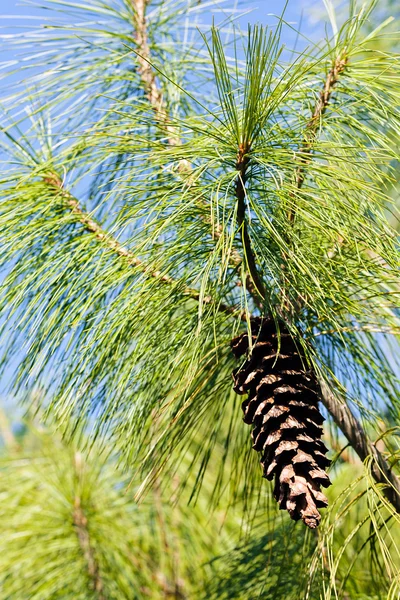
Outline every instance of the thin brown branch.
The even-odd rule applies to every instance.
[[[238,152],[236,168],[238,172],[238,176],[236,182],[235,190],[237,202],[237,217],[242,236],[242,240],[245,258],[245,262],[250,273],[246,277],[246,287],[258,307],[262,308],[266,292],[264,284],[261,277],[258,272],[255,256],[252,247],[247,225],[246,216],[246,179],[249,160],[248,154],[250,147],[241,147]]]
[[[76,532],[81,550],[87,565],[87,571],[89,576],[91,589],[96,595],[97,600],[107,600],[104,591],[104,587],[94,549],[91,540],[88,528],[88,520],[82,507],[80,494],[76,492],[74,501],[73,518],[73,522]],[[76,488],[79,489],[82,466],[82,458],[79,453],[75,453],[74,462],[74,467],[77,480]]]
[[[55,174],[49,174],[43,179],[47,184],[61,195],[65,205],[83,226],[88,231],[94,235],[96,239],[121,258],[125,260],[131,266],[137,267],[140,271],[148,277],[155,279],[161,283],[173,286],[179,286],[179,281],[150,267],[124,246],[109,234],[88,214],[82,209],[77,199],[64,188],[61,179]],[[244,321],[246,318],[245,314],[233,306],[222,303],[217,303],[216,307],[219,312],[223,312],[227,314],[239,316]],[[198,302],[200,301],[200,293],[196,290],[186,286],[181,290],[181,294],[190,298]],[[206,296],[201,299],[204,304],[214,304],[214,299],[210,296]]]
[[[135,38],[138,48],[138,52],[139,71],[147,93],[149,101],[159,115],[165,118],[164,104],[161,91],[157,86],[155,74],[150,64],[150,49],[148,41],[147,26],[145,12],[147,3],[146,0],[131,0],[135,11],[136,26],[135,29]]]
[[[369,439],[360,423],[352,413],[345,401],[336,397],[330,390],[326,384],[322,382],[323,404],[331,415],[337,425],[343,433],[363,463],[367,457],[372,456],[374,461],[372,470],[372,474],[376,482],[385,486],[384,491],[385,495],[400,515],[400,480],[392,471],[388,463],[381,452],[378,449]]]
[[[346,67],[347,59],[344,54],[340,54],[334,62],[329,72],[315,106],[310,120],[307,125],[302,144],[299,152],[300,156],[300,164],[296,170],[294,180],[296,189],[300,190],[305,180],[306,171],[305,168],[310,161],[313,148],[321,122],[321,120],[325,113],[331,100],[334,89]],[[289,222],[293,223],[296,212],[294,201],[295,193],[291,193],[292,205],[288,214]]]
[[[137,55],[139,66],[139,71],[143,85],[150,103],[154,110],[155,114],[159,121],[165,125],[168,136],[168,143],[172,146],[179,144],[179,137],[175,128],[170,122],[167,109],[162,92],[157,83],[156,75],[151,65],[151,54],[149,42],[146,15],[147,0],[131,0],[135,16],[135,40],[137,44]]]
[[[258,271],[255,257],[252,247],[245,216],[246,206],[246,174],[249,161],[248,157],[249,147],[239,147],[236,168],[239,173],[236,183],[236,195],[238,203],[238,223],[241,228],[245,260],[250,274],[246,279],[246,287],[258,307],[262,307],[266,292],[262,278]],[[346,66],[347,59],[339,55],[329,72],[323,88],[320,94],[307,127],[300,153],[300,164],[296,170],[294,179],[296,189],[300,191],[305,179],[305,167],[310,161],[313,147],[322,118],[326,111],[331,99],[334,88]],[[295,216],[294,194],[291,194],[292,205],[288,216],[289,222],[293,223]],[[236,256],[232,256],[232,262],[237,266],[240,262],[236,263]]]
[[[323,87],[320,92],[311,117],[307,124],[303,139],[302,145],[299,151],[300,159],[300,163],[294,172],[293,185],[296,191],[291,191],[289,195],[290,205],[288,216],[289,225],[293,225],[295,220],[297,210],[296,203],[296,194],[302,187],[305,180],[306,172],[306,167],[311,161],[314,144],[317,138],[317,134],[320,127],[322,119],[328,107],[335,87],[339,79],[347,64],[347,58],[342,52],[335,60],[328,74]],[[289,306],[288,299],[284,290],[283,304],[288,310]],[[282,269],[284,281],[283,289],[286,290],[286,284],[285,267],[283,263]],[[332,251],[328,252],[328,257],[334,256],[336,252],[336,248]],[[301,307],[301,301],[296,303],[297,310]],[[287,259],[287,254],[283,253],[284,263]]]

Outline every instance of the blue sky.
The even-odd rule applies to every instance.
[[[38,17],[46,12],[34,5],[40,5],[40,0],[32,0],[32,4],[29,4],[29,0],[0,0],[0,18],[1,28],[13,29],[14,31],[29,24],[28,16],[34,16]],[[315,15],[323,10],[323,0],[288,0],[286,11],[286,19],[297,28],[302,22],[302,30],[307,34],[314,35],[323,32],[323,25],[322,21],[318,22],[311,18],[312,23],[306,21],[311,14]],[[273,15],[281,14],[287,0],[253,0],[252,4],[252,8],[248,15],[247,20],[254,22],[260,22],[264,24],[269,24],[273,23],[274,19]],[[227,2],[227,6],[231,5],[235,2]],[[35,25],[39,25],[39,21],[35,20]]]
[[[241,27],[246,28],[248,22],[272,25],[276,24],[276,16],[281,15],[286,4],[285,20],[294,28],[286,27],[283,33],[282,40],[290,49],[294,46],[297,36],[295,32],[300,28],[304,37],[303,46],[307,44],[305,40],[308,36],[315,41],[324,37],[326,16],[323,0],[226,0],[225,6],[230,9],[237,3],[242,10],[244,5],[249,8],[247,14],[240,19]],[[51,21],[55,16],[54,12],[40,8],[42,0],[0,0],[0,34],[7,34],[20,33],[24,30],[41,27],[44,19]],[[7,47],[2,45],[0,63],[13,60],[16,56],[16,51],[11,45]],[[223,19],[221,13],[214,13],[217,23]],[[209,11],[202,19],[212,21],[212,15]],[[301,39],[295,43],[298,50],[301,46]],[[210,0],[202,0],[206,6],[210,4]],[[49,0],[43,0],[43,3],[50,4]],[[223,0],[214,0],[216,4]],[[62,5],[57,9],[62,12]]]
[[[276,25],[277,17],[281,15],[286,5],[285,14],[285,19],[289,26],[284,28],[281,39],[286,46],[291,49],[296,45],[297,51],[308,45],[307,39],[318,41],[325,36],[326,22],[327,18],[323,0],[225,0],[227,10],[238,4],[240,11],[246,6],[246,13],[239,21],[241,27],[246,29],[248,22],[272,26]],[[34,28],[40,28],[45,21],[55,22],[61,17],[65,25],[65,16],[62,5],[57,6],[59,14],[39,7],[43,3],[51,6],[51,0],[0,0],[0,34],[13,35]],[[1,50],[0,63],[11,61],[18,57],[19,50],[13,45],[2,44]],[[222,11],[211,11],[207,9],[201,20],[211,24],[213,17],[218,23],[224,20]],[[224,0],[203,0],[204,6],[208,6],[214,1],[216,5],[224,5]],[[15,81],[17,75],[8,78],[8,82]],[[298,37],[296,33],[299,28],[303,36]],[[109,0],[114,3],[119,0]],[[76,4],[80,3],[75,0]]]
[[[35,8],[32,3],[29,7],[29,0],[1,0],[1,4],[0,15],[17,15],[21,16],[25,15],[38,14],[41,9]],[[273,13],[280,13],[285,3],[285,0],[254,0],[254,9],[252,12],[252,19],[263,21],[266,20],[268,14]],[[303,10],[312,8],[314,6],[318,5],[322,6],[323,2],[316,0],[312,1],[302,0],[289,0],[287,9],[290,18],[297,19]],[[41,4],[38,0],[35,4]]]

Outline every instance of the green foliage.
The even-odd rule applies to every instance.
[[[302,300],[304,308],[297,318],[309,339],[317,340],[318,362],[323,374],[363,382],[364,397],[352,399],[375,411],[384,397],[393,412],[397,412],[396,375],[384,357],[372,357],[375,346],[364,331],[398,333],[398,319],[393,309],[398,305],[397,250],[395,237],[383,215],[388,201],[379,185],[396,153],[386,138],[398,131],[399,60],[396,54],[371,52],[360,31],[370,13],[364,9],[354,15],[322,50],[312,46],[287,63],[279,41],[281,24],[272,35],[259,26],[250,32],[240,58],[240,34],[235,32],[235,60],[226,59],[218,30],[212,30],[208,63],[203,46],[192,43],[184,47],[161,41],[162,65],[171,62],[162,51],[174,52],[179,83],[159,69],[167,108],[172,102],[169,125],[164,125],[142,93],[140,76],[123,65],[135,63],[134,47],[123,32],[132,26],[132,14],[121,3],[107,10],[94,0],[87,8],[69,7],[91,20],[96,10],[106,29],[85,25],[49,26],[35,37],[40,52],[50,46],[49,67],[41,70],[41,92],[32,92],[31,128],[18,133],[15,117],[26,103],[26,93],[11,93],[3,103],[12,107],[11,124],[3,130],[7,161],[2,181],[2,258],[5,276],[1,292],[5,365],[24,344],[25,354],[13,382],[16,389],[38,381],[52,394],[51,411],[71,429],[92,426],[95,436],[110,432],[126,457],[143,450],[154,414],[162,421],[159,452],[166,456],[185,432],[195,432],[201,421],[211,423],[210,440],[215,440],[231,397],[229,372],[234,367],[228,343],[241,321],[218,309],[223,304],[254,312],[254,302],[237,283],[245,280],[247,261],[231,265],[232,248],[242,245],[234,187],[238,144],[249,145],[249,172],[246,192],[250,239],[266,289],[265,310],[274,312]],[[327,71],[339,56],[347,62],[312,149],[312,161],[305,160],[304,137]],[[103,228],[97,235],[70,205],[73,193]],[[181,7],[168,6],[162,27],[179,32]],[[199,79],[196,73],[184,79],[189,56],[204,65],[199,76],[207,97],[197,94]],[[298,191],[294,174],[298,168],[304,170],[305,184]],[[149,16],[150,32],[159,17],[157,8]],[[129,255],[115,252],[115,237]],[[104,44],[105,29],[117,47]],[[104,71],[111,49],[119,68],[112,61]],[[73,109],[75,89],[82,110]],[[166,135],[179,138],[180,143],[167,144]],[[77,52],[91,76],[75,61]],[[292,226],[288,221],[288,211],[297,214]],[[65,191],[51,184],[62,178]],[[71,35],[80,51],[69,49]],[[52,60],[64,66],[54,72]],[[94,52],[94,60],[85,58],[85,52]],[[35,54],[26,63],[36,67]],[[25,85],[35,84],[37,73]]]
[[[203,499],[195,508],[187,506],[187,497],[176,498],[177,479],[162,490],[159,481],[139,505],[133,500],[138,484],[131,471],[123,477],[116,470],[113,460],[106,461],[94,448],[87,458],[75,448],[64,444],[57,435],[30,427],[22,440],[1,458],[0,467],[2,482],[0,494],[0,599],[5,599],[103,599],[196,598],[207,575],[207,560],[228,548],[229,532],[235,519],[225,523],[223,510],[209,515]]]
[[[288,521],[278,522],[266,533],[262,519],[255,525],[250,539],[240,544],[232,551],[212,563],[214,574],[207,590],[208,597],[213,598],[246,600],[258,598],[280,600],[316,599],[325,598],[375,600],[387,598],[397,598],[399,593],[399,518],[386,511],[384,499],[365,484],[362,468],[355,465],[342,464],[338,469],[334,487],[328,493],[331,504],[319,533],[302,530]]]
[[[164,94],[159,107],[152,105],[138,56],[134,3],[127,0],[77,2],[49,0],[41,5],[54,10],[43,27],[10,40],[23,53],[17,65],[5,65],[2,82],[10,84],[2,99],[0,238],[1,366],[12,373],[10,388],[17,394],[40,386],[46,401],[43,408],[64,435],[95,454],[82,473],[77,472],[75,451],[56,446],[39,457],[8,465],[3,511],[16,501],[15,528],[29,533],[13,538],[10,552],[1,552],[4,568],[3,585],[10,597],[68,597],[58,577],[60,565],[71,564],[65,583],[71,598],[87,597],[88,583],[71,515],[77,491],[89,514],[108,597],[123,598],[129,588],[161,593],[147,555],[156,553],[156,570],[164,571],[159,543],[154,550],[143,530],[155,521],[144,494],[146,518],[142,521],[131,496],[121,495],[121,479],[98,456],[116,455],[129,471],[136,468],[150,497],[155,483],[179,476],[182,494],[202,501],[201,482],[215,506],[229,490],[231,502],[257,522],[258,459],[250,450],[249,432],[240,421],[240,406],[231,389],[231,372],[235,365],[228,346],[232,336],[260,311],[284,316],[321,376],[344,395],[375,439],[399,418],[399,312],[398,239],[386,216],[395,209],[387,191],[398,156],[400,56],[383,45],[385,28],[371,26],[374,6],[351,6],[350,17],[331,37],[291,53],[282,44],[283,17],[272,31],[257,25],[244,34],[233,25],[234,14],[210,33],[199,21],[202,3],[174,1],[151,2],[146,18],[153,81]],[[254,598],[261,581],[250,579],[262,563],[261,550],[274,555],[263,593],[267,599],[293,582],[293,599],[306,579],[308,598],[366,597],[371,580],[363,567],[346,581],[346,569],[367,539],[363,530],[371,525],[371,542],[376,544],[383,593],[394,599],[397,589],[396,536],[388,543],[396,517],[379,490],[372,490],[361,513],[344,524],[336,512],[329,513],[316,541],[281,520],[267,498],[263,504],[265,530],[230,555],[233,576],[219,578],[210,588],[215,597]],[[242,151],[247,157],[245,222],[265,292],[262,305],[248,291],[251,268],[236,193],[238,157]],[[36,544],[31,518],[43,528],[41,568],[30,549],[21,563],[33,587],[24,590],[16,557]],[[190,560],[223,552],[200,534],[184,569],[190,591],[195,579]],[[324,110],[315,111],[332,68],[342,65]],[[383,437],[395,470],[397,454],[396,435]],[[45,515],[52,518],[51,544],[46,543]],[[359,485],[373,485],[368,468]],[[292,570],[281,570],[284,556],[290,556]],[[138,563],[131,562],[131,547],[139,548]],[[49,572],[49,584],[35,575]],[[27,497],[35,500],[28,511]]]

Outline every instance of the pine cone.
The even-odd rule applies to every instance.
[[[275,477],[274,497],[278,501],[280,509],[286,509],[294,520],[302,519],[309,528],[317,527],[321,518],[318,508],[327,507],[327,499],[321,491],[321,486],[328,487],[331,483],[325,469],[331,462],[325,455],[328,450],[321,440],[323,418],[318,408],[321,390],[314,372],[305,368],[304,356],[296,345],[283,322],[279,322],[280,344],[274,319],[253,318],[251,325],[253,350],[250,356],[248,334],[244,333],[231,341],[232,351],[237,358],[247,354],[247,361],[233,373],[235,391],[239,394],[248,394],[248,398],[243,402],[244,422],[253,425],[252,437],[254,450],[262,452],[261,461],[265,477],[270,481]]]

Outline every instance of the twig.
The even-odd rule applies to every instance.
[[[106,600],[104,593],[104,586],[100,575],[100,571],[98,563],[96,559],[95,551],[91,543],[90,535],[88,529],[88,521],[81,504],[81,499],[80,494],[76,492],[74,502],[73,519],[73,523],[75,527],[80,547],[87,565],[87,569],[91,584],[92,591],[94,591],[98,600]],[[82,456],[77,452],[74,457],[74,461],[75,475],[77,479],[76,487],[79,488],[82,466]]]
[[[246,190],[245,185],[246,181],[247,169],[249,161],[248,153],[251,149],[247,146],[240,146],[238,154],[236,168],[238,172],[238,176],[236,182],[235,191],[238,205],[237,208],[237,217],[239,226],[241,230],[243,247],[244,248],[245,260],[250,274],[246,276],[246,287],[258,307],[262,308],[266,292],[264,284],[258,272],[254,253],[253,252],[245,215],[246,207]]]
[[[347,63],[347,59],[342,52],[335,60],[332,67],[329,72],[322,90],[321,91],[310,120],[307,125],[302,144],[299,152],[300,156],[300,164],[296,170],[294,178],[296,190],[300,190],[305,180],[305,168],[310,161],[314,143],[316,140],[318,129],[321,123],[321,120],[329,105],[334,88],[338,82],[340,76],[345,69]],[[296,210],[293,202],[288,217],[291,224],[295,218]],[[292,201],[294,198],[295,194],[294,191],[291,195]]]
[[[158,114],[165,117],[164,104],[161,90],[157,87],[156,78],[150,64],[150,49],[148,41],[147,28],[145,13],[147,3],[146,0],[131,0],[135,13],[135,39],[140,52],[138,55],[139,71],[147,93],[150,103]]]
[[[139,66],[139,72],[149,101],[156,115],[160,122],[165,124],[168,135],[168,144],[172,146],[178,145],[180,142],[176,129],[170,122],[166,105],[161,90],[157,84],[156,75],[153,70],[151,64],[151,55],[148,37],[147,23],[145,14],[148,0],[131,0],[135,15],[135,38],[138,50],[137,55]]]
[[[347,58],[342,52],[335,60],[328,74],[323,88],[320,93],[312,114],[311,119],[308,121],[299,152],[300,158],[300,164],[295,171],[294,176],[294,187],[296,191],[289,192],[290,206],[288,216],[289,226],[293,226],[295,220],[297,207],[295,201],[297,192],[301,189],[305,180],[306,172],[306,166],[311,162],[313,148],[317,137],[317,133],[320,126],[322,118],[326,111],[330,102],[332,94],[341,74],[345,69],[347,62]],[[289,308],[289,302],[286,293],[286,284],[285,267],[283,264],[282,268],[284,281],[283,290],[283,305]],[[336,250],[328,252],[328,258],[334,257]],[[296,304],[297,311],[301,306],[301,301]],[[287,260],[287,254],[283,251],[283,258]]]
[[[113,251],[120,257],[126,260],[129,265],[137,267],[140,271],[150,278],[153,278],[164,284],[179,286],[179,281],[148,266],[141,260],[114,238],[104,231],[100,225],[88,214],[81,208],[77,199],[64,188],[61,179],[55,174],[49,174],[43,179],[47,184],[61,195],[66,206],[82,225],[109,249]],[[232,315],[240,316],[241,320],[246,320],[246,315],[235,307],[223,303],[219,303],[215,305],[219,311]],[[181,291],[181,295],[189,297],[196,301],[200,302],[200,293],[195,289],[188,287],[184,287]],[[205,296],[201,301],[205,304],[214,304],[214,299],[210,296]]]
[[[322,402],[363,463],[368,456],[372,456],[374,463],[372,470],[372,474],[376,482],[385,485],[384,494],[400,515],[400,479],[392,472],[388,463],[382,454],[372,442],[368,438],[363,428],[360,423],[352,413],[344,399],[338,399],[331,391],[325,382],[321,382],[322,394]]]

